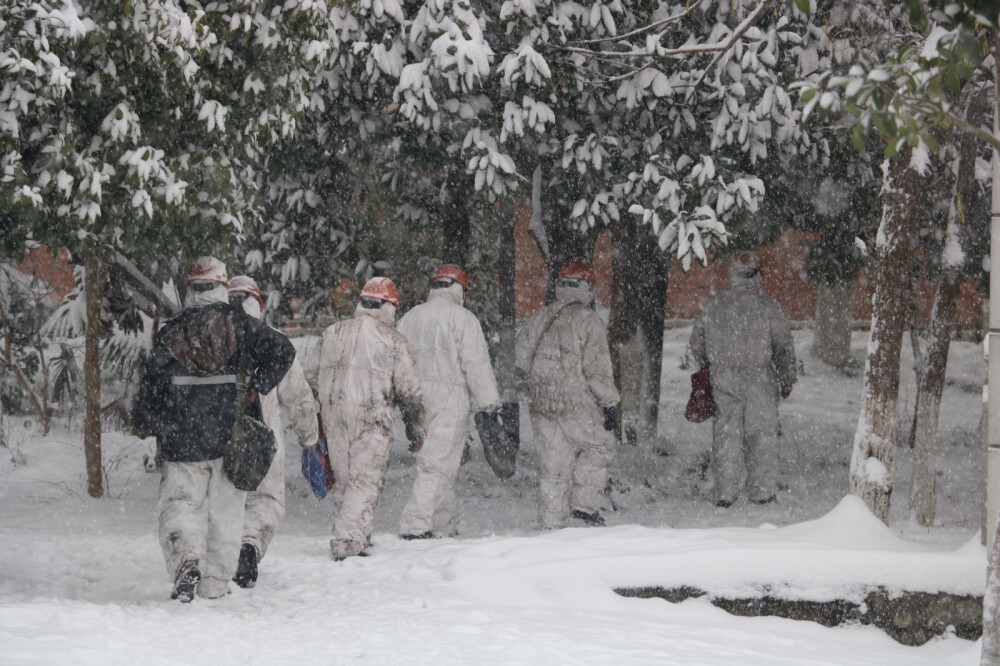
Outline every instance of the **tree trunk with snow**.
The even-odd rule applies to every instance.
[[[495,211],[500,231],[500,241],[498,249],[497,264],[499,287],[499,345],[497,359],[497,381],[502,404],[502,415],[504,424],[510,434],[518,441],[519,409],[517,395],[515,363],[515,212],[513,200],[506,199],[496,204]]]
[[[932,526],[935,518],[935,469],[938,420],[950,342],[950,335],[961,279],[960,268],[949,268],[939,282],[934,302],[929,340],[926,353],[927,359],[919,378],[913,426],[914,459],[910,497],[910,512],[920,525]]]
[[[627,433],[633,433],[636,441],[647,441],[657,436],[658,411],[662,370],[662,351],[666,293],[669,269],[669,256],[660,251],[656,239],[648,228],[640,225],[632,215],[616,223],[612,230],[612,298],[608,337],[615,382],[621,395],[622,421]]]
[[[95,498],[102,497],[104,492],[101,441],[101,388],[100,365],[100,321],[104,287],[103,272],[100,260],[96,257],[91,257],[86,260],[85,292],[87,323],[85,336],[84,386],[86,412],[84,426],[84,446],[86,466],[88,495]]]
[[[1000,541],[1000,522],[998,522],[994,531],[993,547],[989,554],[987,582],[984,597],[982,644],[981,660],[981,666],[997,666],[1000,662],[1000,549],[996,548]]]
[[[929,336],[923,368],[919,376],[912,433],[914,456],[910,498],[910,512],[920,525],[932,526],[935,518],[936,445],[939,415],[956,306],[963,276],[965,211],[971,199],[975,185],[976,139],[968,134],[962,134],[958,142],[958,162],[955,174],[955,195],[950,206],[946,240],[943,252],[943,272],[938,284],[929,327]],[[979,103],[969,111],[982,115]]]
[[[860,497],[877,517],[887,523],[894,480],[897,431],[897,407],[900,371],[900,354],[903,334],[909,321],[908,287],[912,245],[922,207],[921,196],[927,189],[927,178],[911,167],[912,150],[905,146],[884,168],[885,176],[882,194],[883,216],[876,243],[871,331],[862,394],[862,404],[855,436],[850,470],[849,491]]]
[[[854,285],[852,282],[835,285],[820,284],[817,290],[816,316],[813,352],[818,359],[834,367],[844,367],[850,358],[852,310]]]

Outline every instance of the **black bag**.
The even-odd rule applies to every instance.
[[[244,361],[241,357],[236,396],[236,416],[232,436],[226,447],[223,464],[223,470],[226,476],[238,490],[253,491],[257,489],[270,468],[277,450],[276,441],[273,431],[262,421],[246,413],[246,396],[247,390]]]
[[[480,412],[475,415],[474,420],[483,448],[484,456],[495,475],[501,479],[506,479],[512,476],[516,470],[516,456],[518,448],[512,441],[504,427],[497,418],[496,413]]]

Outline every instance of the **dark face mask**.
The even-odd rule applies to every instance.
[[[369,299],[365,298],[366,299],[361,299],[361,304],[363,308],[373,310],[377,310],[381,308],[384,301],[378,300]]]

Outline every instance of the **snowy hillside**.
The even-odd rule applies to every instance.
[[[979,544],[981,347],[969,342],[954,342],[941,416],[937,528],[924,529],[907,520],[910,451],[901,447],[890,527],[875,521],[854,498],[844,498],[861,378],[825,368],[808,353],[811,332],[795,332],[802,373],[792,397],[781,406],[784,456],[778,503],[756,507],[742,499],[726,510],[707,501],[710,426],[686,423],[681,416],[690,371],[678,367],[690,329],[666,330],[660,434],[664,440],[654,446],[620,448],[613,478],[608,527],[541,532],[535,523],[537,471],[526,417],[518,473],[506,483],[494,478],[477,449],[459,474],[460,538],[407,543],[396,536],[399,515],[413,481],[413,457],[398,436],[379,508],[371,556],[333,563],[328,556],[330,505],[309,495],[293,455],[286,460],[289,481],[288,516],[263,563],[258,586],[216,601],[169,602],[170,584],[156,539],[155,520],[158,475],[146,473],[141,463],[151,444],[117,432],[105,436],[110,498],[87,499],[79,425],[42,438],[11,418],[5,423],[11,448],[0,460],[0,664],[590,664],[978,664],[978,645],[949,635],[916,648],[902,646],[874,627],[832,627],[775,618],[737,618],[698,598],[678,604],[617,596],[615,587],[691,585],[718,595],[769,586],[790,597],[817,600],[855,595],[867,587],[982,594],[986,553]],[[904,358],[900,406],[913,409],[913,374]],[[863,355],[865,335],[856,334],[855,353]]]

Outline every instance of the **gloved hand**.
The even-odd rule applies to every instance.
[[[421,441],[412,442],[408,448],[409,452],[416,453],[422,449],[423,443],[422,439]]]
[[[602,408],[604,415],[604,422],[603,426],[606,431],[617,431],[619,424],[619,414],[617,406],[610,406]]]
[[[489,411],[482,411],[477,413],[476,415],[479,419],[483,421],[487,421],[499,423],[500,422],[499,411],[498,409],[494,409]]]
[[[779,387],[780,395],[782,399],[788,398],[792,391],[792,384],[781,383]]]

